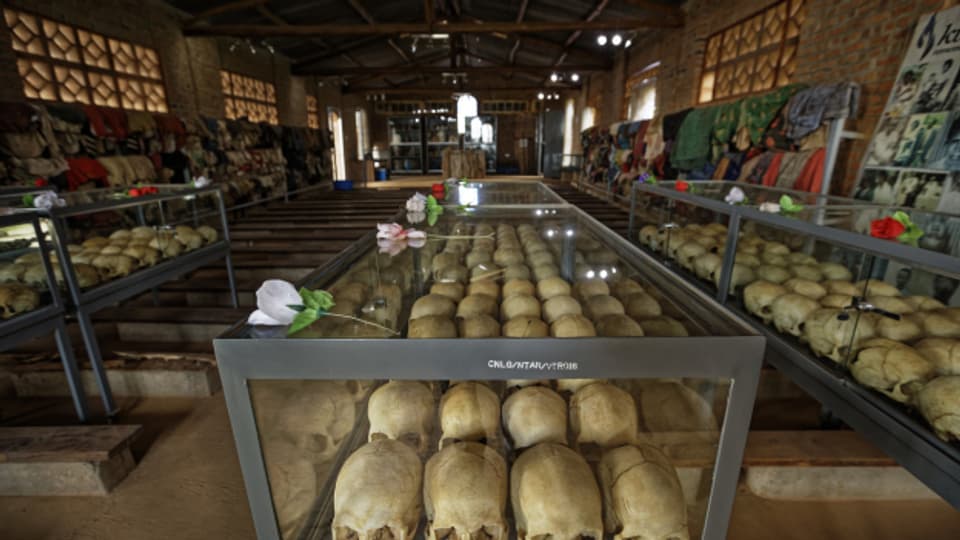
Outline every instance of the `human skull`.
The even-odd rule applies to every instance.
[[[828,358],[838,363],[843,363],[850,352],[856,352],[866,340],[872,339],[876,334],[873,319],[861,316],[858,321],[855,314],[841,319],[840,316],[843,312],[839,309],[826,308],[817,310],[808,316],[802,325],[803,337],[815,354],[819,356]]]
[[[911,395],[917,392],[923,384],[935,376],[935,366],[912,348],[871,348],[860,351],[851,365],[851,373],[858,382],[876,390],[901,403],[906,403]]]
[[[746,286],[743,291],[743,300],[747,311],[761,318],[765,324],[770,324],[773,318],[772,303],[778,298],[788,293],[786,288],[778,284],[762,280],[758,280]]]
[[[662,239],[661,232],[656,225],[646,225],[640,229],[638,236],[640,243],[656,251],[659,251]]]
[[[594,444],[604,448],[613,447],[634,442],[638,427],[638,422],[636,406],[632,396],[624,390],[609,383],[589,384],[575,392],[570,401],[570,422],[573,438],[579,444]]]
[[[915,402],[920,412],[931,426],[938,437],[945,441],[960,440],[960,376],[953,375],[939,377],[928,383],[919,391],[915,398]]]
[[[9,319],[22,313],[34,310],[38,307],[40,300],[39,294],[34,288],[17,283],[5,283],[0,285],[0,318],[5,319]]]
[[[743,265],[755,269],[762,265],[762,261],[755,254],[751,254],[738,251],[735,256],[735,263]]]
[[[868,302],[877,308],[881,310],[900,315],[912,313],[915,311],[914,307],[908,302],[901,297],[895,296],[888,296],[872,295],[867,298]]]
[[[709,280],[711,274],[719,268],[722,264],[722,257],[714,253],[707,253],[693,259],[693,271],[700,279]]]
[[[743,265],[735,262],[732,268],[729,289],[729,294],[733,295],[736,289],[755,281],[755,275],[753,270],[748,266]],[[720,287],[721,272],[722,268],[717,268],[712,275],[712,280],[717,287]]]
[[[503,404],[502,413],[503,426],[510,437],[514,448],[520,449],[547,442],[567,444],[567,406],[565,401],[558,393],[544,386],[526,386],[510,395]]]
[[[940,375],[960,375],[960,340],[956,339],[940,338],[928,338],[922,340],[915,345],[915,349],[935,366],[935,368]]]
[[[196,232],[202,236],[207,244],[210,244],[216,241],[220,237],[218,232],[215,228],[208,226],[204,225],[196,228]]]
[[[848,296],[862,296],[863,289],[848,281],[838,280],[829,280],[821,283],[827,290],[828,294],[836,294]]]
[[[801,266],[816,266],[820,263],[815,258],[810,255],[800,252],[794,252],[788,254],[786,257],[788,262],[792,267],[800,265]]]
[[[205,242],[204,237],[202,236],[190,227],[184,226],[178,226],[176,229],[175,239],[183,245],[186,251],[191,251],[199,248],[203,246]]]
[[[183,251],[183,245],[179,241],[172,237],[166,236],[158,236],[151,239],[148,244],[149,247],[160,251],[165,258],[171,258],[179,256]]]
[[[106,246],[110,244],[110,240],[106,238],[99,236],[94,236],[85,240],[82,244],[82,248],[92,248],[101,249]]]
[[[98,271],[102,280],[104,281],[129,275],[137,266],[136,261],[131,257],[124,255],[101,255],[93,259],[92,264]]]
[[[15,263],[8,263],[0,265],[0,283],[15,283],[21,281],[22,278],[28,267],[27,265]]]
[[[902,298],[903,301],[908,303],[912,307],[914,311],[929,311],[943,308],[946,306],[936,299],[926,296],[914,295],[916,296],[907,296]]]
[[[136,227],[130,231],[131,238],[134,239],[140,238],[149,239],[154,238],[157,234],[157,229],[150,227],[144,226]]]
[[[131,231],[124,229],[119,229],[110,234],[109,239],[112,240],[118,240],[128,242],[132,237]]]
[[[436,405],[432,391],[423,383],[415,381],[390,381],[376,389],[369,397],[367,411],[370,426],[368,436],[369,441],[386,438],[405,442],[422,454],[426,452],[432,431]]]
[[[506,462],[498,452],[487,446],[471,442],[464,442],[451,445],[436,453],[427,461],[424,473],[424,508],[426,516],[425,539],[430,540],[507,540],[509,533],[505,513],[508,485]]]
[[[906,317],[922,326],[925,335],[929,337],[960,338],[960,323],[942,310],[935,311],[919,312],[906,315]]]
[[[790,265],[785,256],[774,252],[767,251],[763,251],[760,255],[760,260],[765,264],[786,267]]]
[[[153,266],[160,261],[160,253],[158,250],[144,246],[130,246],[123,250],[121,254],[133,258],[140,267],[148,267]]]
[[[853,297],[848,295],[836,294],[828,294],[819,300],[821,305],[826,308],[833,308],[840,309],[850,307],[853,303]]]
[[[823,280],[823,275],[817,266],[804,264],[795,264],[789,268],[790,270],[796,278],[798,278],[814,282],[818,282]]]
[[[473,382],[465,382],[456,385],[447,390],[441,398],[439,413],[441,432],[440,449],[448,443],[456,441],[485,441],[489,443],[496,440],[500,429],[500,399],[488,386]]]
[[[790,250],[789,247],[782,243],[773,241],[768,241],[763,246],[763,253],[768,253],[774,255],[786,256],[790,254]]]
[[[764,264],[755,268],[755,272],[757,279],[777,284],[781,284],[792,278],[793,274],[785,267],[781,266]]]
[[[86,288],[94,286],[101,282],[101,275],[99,270],[91,264],[73,263],[73,269],[75,274],[80,288]],[[59,266],[54,269],[58,283],[62,282],[61,272]]]
[[[110,244],[106,246],[100,250],[100,255],[117,255],[123,252],[124,247],[117,245]]]
[[[869,279],[867,280],[863,280],[856,283],[857,288],[861,291],[866,291],[866,296],[901,296],[900,292],[895,286],[880,280]]]
[[[813,312],[820,308],[817,302],[805,296],[795,293],[788,293],[774,300],[770,306],[773,316],[773,323],[777,331],[799,337],[803,332],[803,323]]]
[[[390,439],[382,439],[367,443],[349,456],[340,469],[335,485],[334,498],[334,516],[331,524],[333,540],[377,540],[383,538],[395,540],[414,540],[421,512],[423,464],[415,451],[403,443]]]
[[[667,457],[656,447],[638,444],[622,446],[604,453],[598,466],[598,474],[605,505],[605,526],[607,534],[613,534],[613,540],[689,540],[685,499],[677,473]]]
[[[840,264],[831,262],[823,262],[818,265],[821,272],[825,280],[848,281],[852,280],[853,276],[852,272],[844,266]]]
[[[902,317],[898,320],[883,316],[876,316],[876,323],[877,331],[880,336],[888,339],[905,342],[912,341],[921,338],[924,334],[923,329],[915,320],[906,317]]]
[[[813,281],[797,278],[792,278],[783,283],[783,286],[792,292],[806,296],[814,300],[818,300],[827,295],[827,289]]]
[[[526,450],[516,460],[511,470],[510,489],[518,540],[575,540],[586,539],[599,540],[603,538],[603,525],[601,495],[591,468],[583,457],[565,446],[552,443],[543,443]]]
[[[707,249],[702,245],[695,241],[688,241],[678,247],[676,251],[676,258],[681,266],[682,267],[693,272],[694,259],[707,253]]]

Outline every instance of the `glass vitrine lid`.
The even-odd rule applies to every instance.
[[[499,182],[495,181],[479,182],[467,180],[448,184],[447,195],[444,204],[455,206],[490,206],[513,205],[564,205],[568,203],[547,186],[540,182]]]

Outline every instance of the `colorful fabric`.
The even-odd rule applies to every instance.
[[[754,144],[760,143],[767,128],[779,111],[791,96],[803,87],[802,85],[788,85],[768,93],[743,99],[741,103],[741,110],[738,128],[746,128],[750,141]]]
[[[155,132],[157,128],[153,115],[150,113],[139,111],[131,111],[127,113],[128,126],[131,133],[136,133],[151,134]]]
[[[711,138],[715,119],[721,107],[714,107],[695,108],[686,115],[678,131],[676,142],[671,154],[671,164],[676,168],[682,170],[693,170],[702,168],[709,160]]]
[[[662,132],[664,141],[675,141],[686,117],[686,116],[695,109],[689,108],[684,110],[678,111],[664,116],[662,120],[663,125]]]
[[[718,110],[713,125],[711,143],[711,161],[717,161],[727,149],[737,130],[739,124],[742,105],[740,100],[717,106]]]
[[[812,152],[787,152],[782,154],[781,162],[777,176],[775,186],[781,188],[792,189],[800,175]]]
[[[826,153],[825,148],[821,148],[812,152],[803,169],[794,184],[793,189],[803,191],[818,193],[821,191],[824,178],[824,168]]]
[[[762,185],[770,187],[776,186],[777,179],[779,174],[780,165],[784,154],[780,152],[773,152],[769,163],[764,172],[760,182]]]
[[[663,125],[663,119],[660,115],[649,122],[644,138],[644,143],[645,147],[643,156],[645,161],[649,163],[664,152]]]
[[[840,83],[831,85],[822,85],[802,90],[798,92],[791,98],[787,108],[787,117],[789,125],[787,135],[794,140],[798,140],[819,128],[823,121],[854,116],[856,110],[860,92],[860,86],[855,83]]]

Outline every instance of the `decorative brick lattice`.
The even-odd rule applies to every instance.
[[[221,71],[221,85],[225,100],[225,115],[227,119],[236,119],[245,118],[252,122],[266,122],[274,125],[279,124],[275,86],[271,83],[227,71]],[[308,96],[308,126],[310,122],[310,96]],[[314,107],[316,110],[316,101],[314,97]],[[319,121],[317,117],[317,126],[319,126]],[[318,113],[314,112],[314,117]]]
[[[708,37],[706,45],[700,83],[699,102],[704,103],[716,100],[735,98],[754,93],[763,92],[789,83],[795,69],[795,60],[800,30],[805,17],[804,0],[783,0],[740,22],[719,31]]]
[[[3,9],[4,19],[10,31],[13,48],[17,56],[18,69],[24,86],[24,93],[28,99],[89,104],[135,110],[166,112],[167,106],[159,55],[154,49],[111,38],[63,23],[10,9]]]
[[[319,114],[319,104],[317,98],[311,95],[307,95],[306,98],[307,124],[310,129],[320,129]]]

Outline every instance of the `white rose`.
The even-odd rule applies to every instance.
[[[248,324],[255,325],[284,326],[290,324],[298,312],[287,306],[294,305],[301,305],[303,301],[297,289],[289,282],[282,280],[266,280],[256,292],[257,304],[258,309],[252,313],[248,319]]]
[[[419,193],[416,193],[407,200],[406,205],[406,210],[409,212],[424,212],[426,208],[427,202],[427,198],[423,195]]]
[[[771,213],[780,213],[780,206],[778,203],[768,202],[764,202],[758,206],[758,210],[762,212]]]

